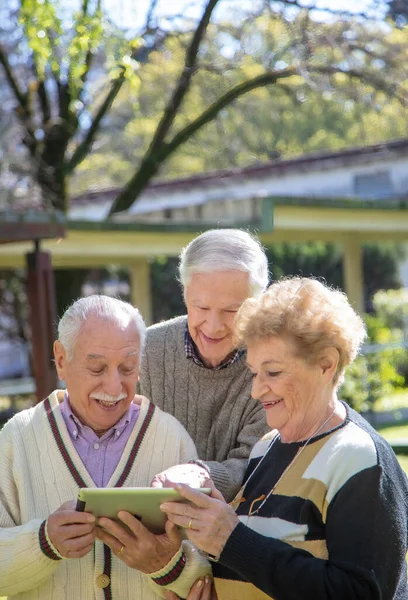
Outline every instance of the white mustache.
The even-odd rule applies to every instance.
[[[90,395],[91,399],[101,400],[107,402],[117,402],[123,399],[127,398],[127,394],[123,392],[121,392],[118,396],[114,397],[107,393],[103,392],[95,392]]]

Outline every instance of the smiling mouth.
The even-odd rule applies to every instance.
[[[96,402],[101,406],[105,408],[111,408],[116,406],[120,401],[121,400],[113,401],[108,401],[102,400],[95,398]]]
[[[266,409],[274,406],[284,401],[283,400],[282,398],[274,401],[265,402],[262,402],[264,408]]]
[[[215,344],[219,343],[226,339],[226,336],[224,336],[220,338],[213,338],[209,337],[202,332],[200,332],[202,337],[203,337],[204,341]]]

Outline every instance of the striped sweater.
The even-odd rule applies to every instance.
[[[61,414],[59,404],[63,396],[63,392],[53,392],[50,397],[33,408],[19,413],[9,421],[0,433],[0,596],[7,595],[20,600],[154,600],[162,595],[163,586],[172,582],[168,587],[185,597],[196,578],[209,572],[209,565],[187,541],[168,565],[154,576],[160,585],[152,584],[148,577],[124,564],[99,540],[95,540],[94,549],[81,559],[59,559],[48,538],[44,524],[47,517],[66,501],[76,499],[79,487],[96,487],[74,447]],[[164,413],[143,397],[140,414],[108,486],[113,487],[125,486],[138,487],[148,486],[154,475],[168,467],[196,458],[196,453],[192,441],[182,426],[170,415]]]
[[[253,448],[246,476],[247,484],[243,492],[244,499],[237,509],[240,521],[224,548],[219,561],[213,568],[219,600],[262,600],[268,598],[280,600],[408,600],[408,592],[406,564],[408,509],[408,482],[391,448],[356,412],[346,406],[347,418],[343,424],[329,432],[313,438],[283,476],[285,470],[305,443],[282,443],[275,431],[267,435]],[[252,502],[270,491],[277,482],[276,488],[256,514],[248,517],[248,513],[260,506],[261,502]],[[264,455],[264,461],[254,470]]]

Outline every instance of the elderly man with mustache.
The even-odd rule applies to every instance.
[[[76,301],[63,315],[58,328],[58,339],[53,346],[58,377],[66,382],[66,391],[57,390],[41,403],[14,416],[0,433],[0,594],[23,600],[119,600],[134,599],[153,600],[163,596],[167,588],[184,598],[196,580],[203,582],[210,571],[209,565],[187,541],[182,542],[177,528],[168,521],[165,534],[156,536],[147,531],[139,521],[127,512],[118,514],[126,528],[109,520],[102,520],[98,528],[93,516],[86,512],[75,512],[74,502],[80,487],[146,487],[157,473],[174,465],[196,459],[197,455],[193,442],[179,422],[142,397],[135,395],[139,371],[139,359],[145,336],[145,326],[138,310],[129,304],[106,296],[92,296]]]

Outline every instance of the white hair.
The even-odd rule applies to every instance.
[[[65,350],[69,361],[72,360],[75,344],[83,326],[89,318],[94,317],[102,319],[117,325],[122,328],[127,327],[132,323],[135,325],[139,335],[140,347],[140,353],[142,352],[146,334],[146,327],[143,319],[138,309],[128,303],[118,299],[103,295],[92,295],[76,300],[65,312],[58,323],[58,338]]]
[[[197,273],[209,273],[217,271],[236,270],[249,273],[250,297],[259,297],[265,290],[268,284],[268,264],[266,255],[259,241],[246,231],[235,229],[213,229],[203,233],[190,242],[181,252],[178,270],[179,274],[178,278],[183,290],[184,295],[191,276]]]

